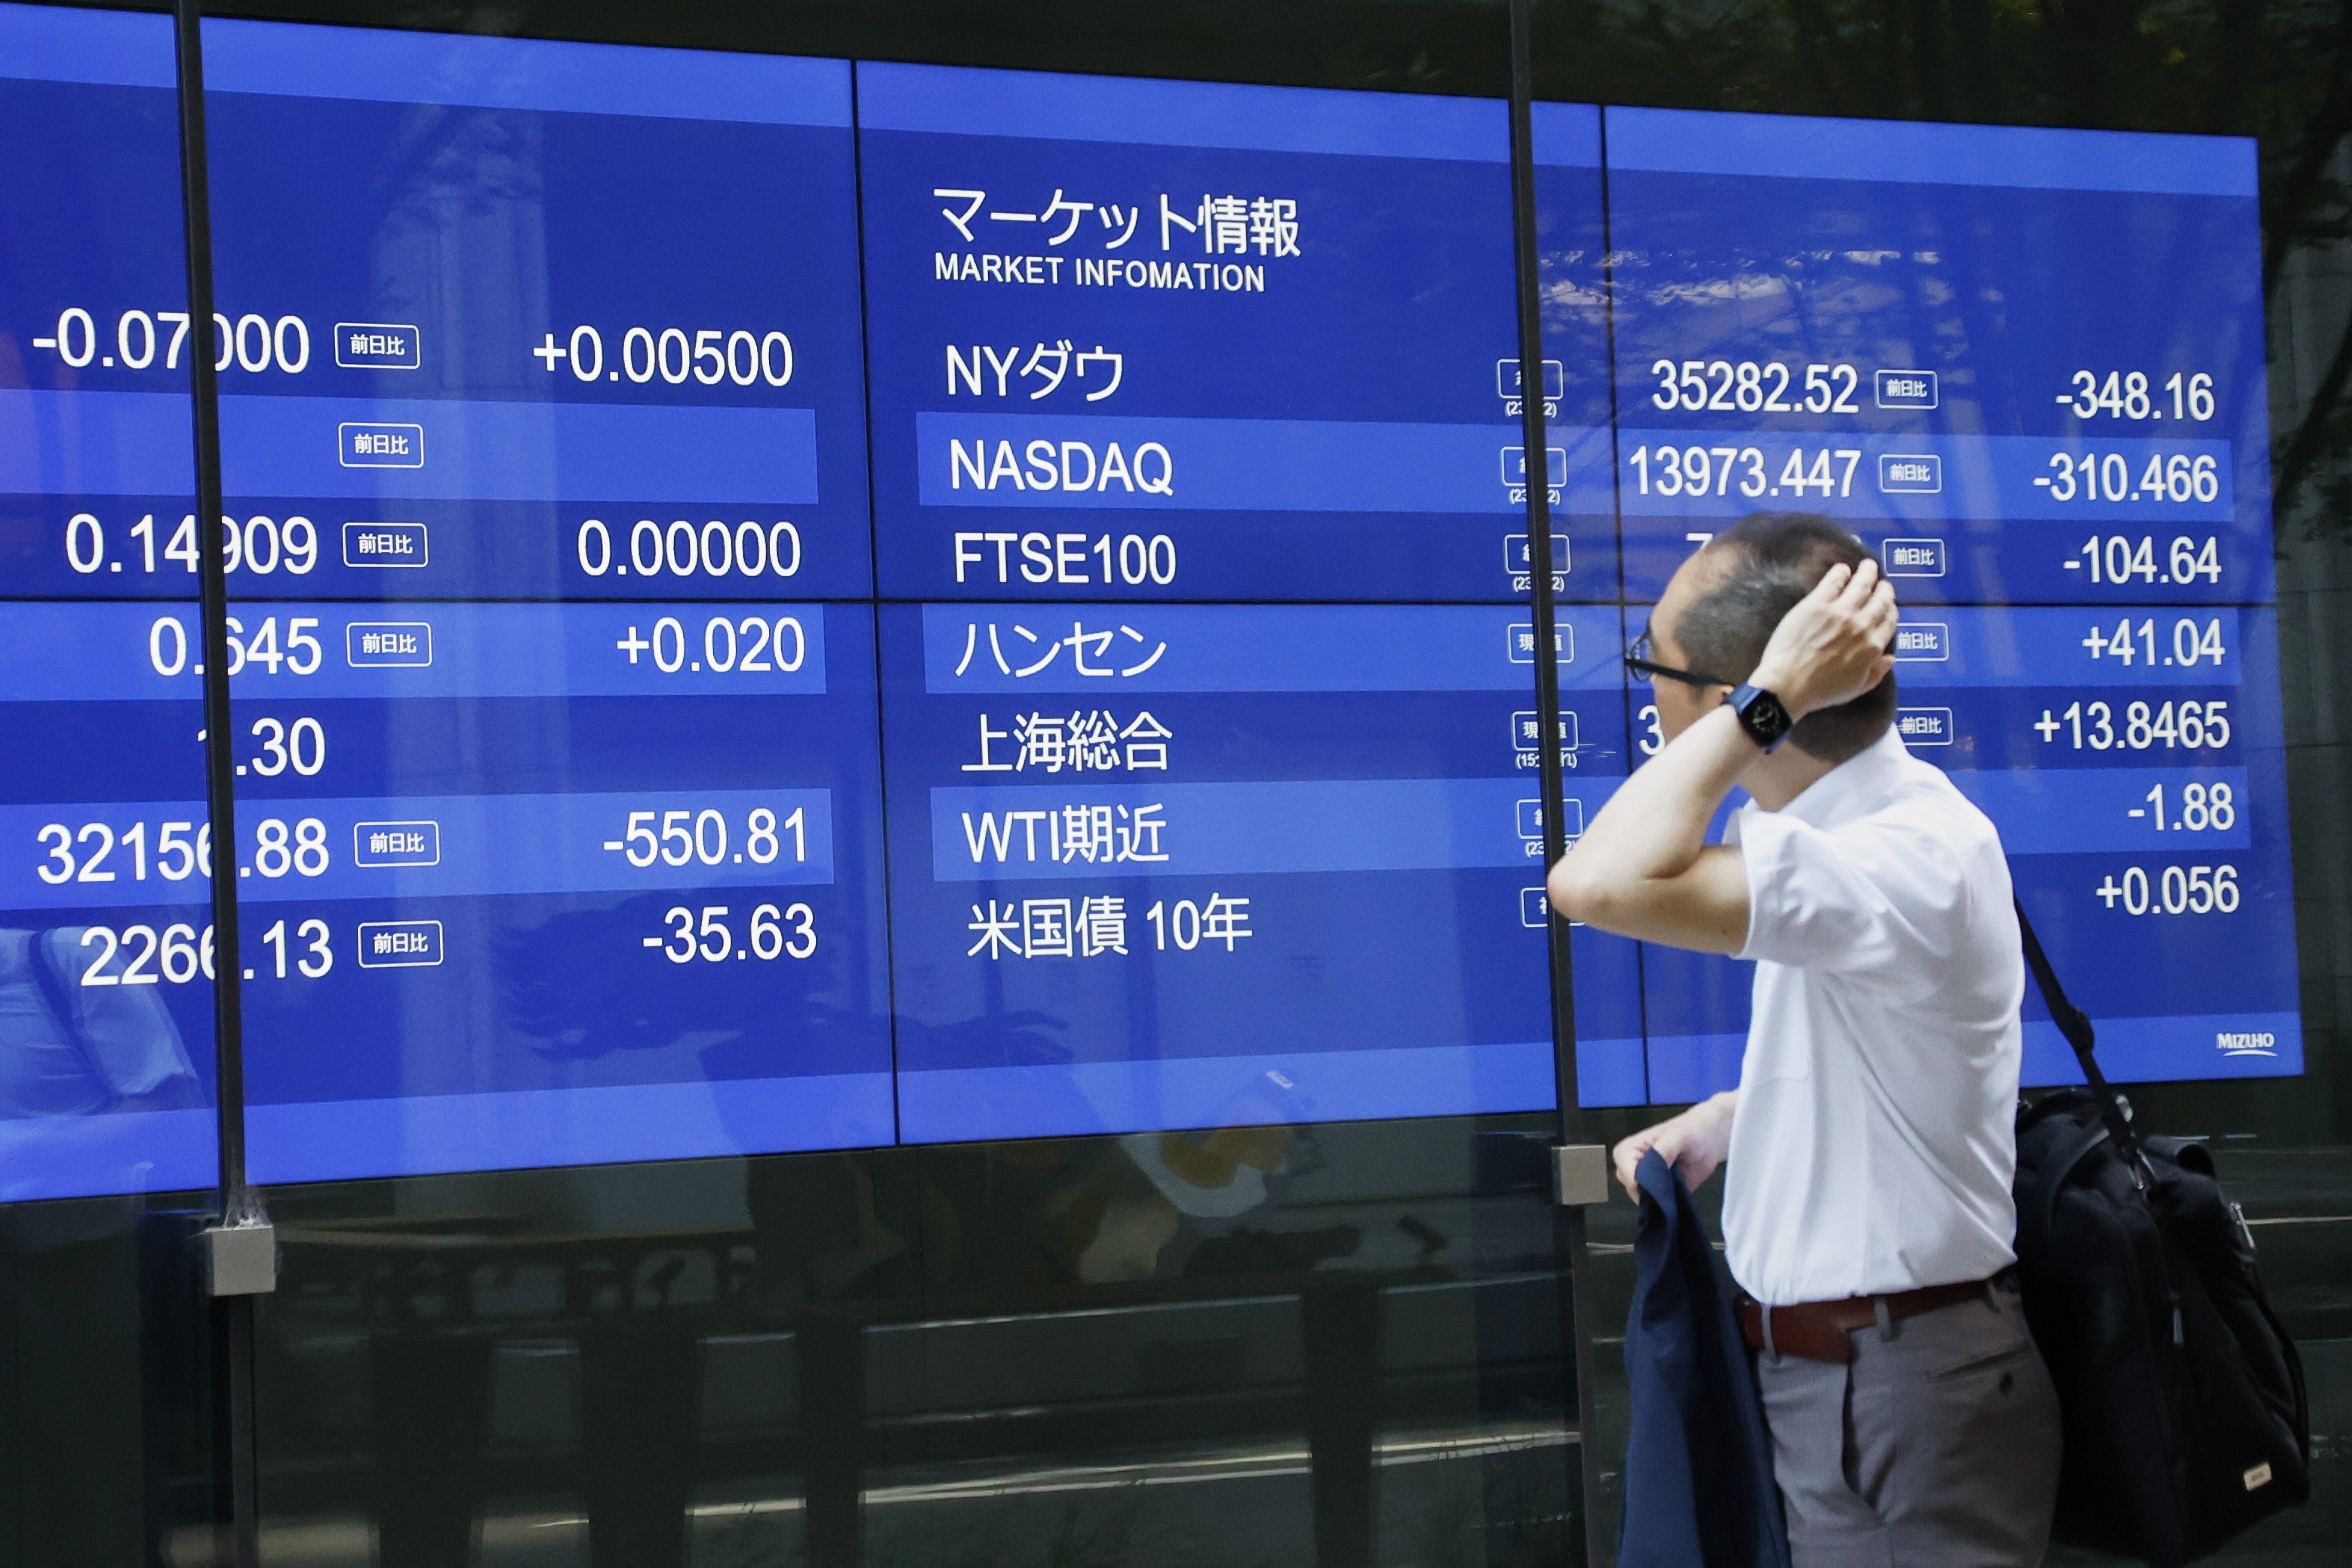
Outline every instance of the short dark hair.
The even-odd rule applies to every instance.
[[[1857,566],[1871,554],[1858,538],[1819,513],[1752,513],[1714,538],[1706,551],[1721,559],[1719,578],[1686,605],[1672,632],[1690,668],[1742,681],[1754,670],[1772,633],[1785,616],[1815,587],[1832,564]],[[1877,687],[1849,702],[1806,715],[1790,731],[1789,741],[1811,757],[1832,763],[1843,763],[1875,743],[1892,724],[1897,702],[1896,681],[1891,673]]]

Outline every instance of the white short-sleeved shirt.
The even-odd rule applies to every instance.
[[[2013,1118],[2021,1068],[2023,966],[2007,863],[1994,825],[1937,769],[1916,759],[1893,731],[1774,813],[1749,803],[1734,815],[1732,835],[1745,860],[1751,914],[1741,958],[1757,960],[1752,1015],[1727,1168],[1724,1226],[1732,1276],[1757,1300],[1780,1306],[1988,1278],[2013,1261]]]

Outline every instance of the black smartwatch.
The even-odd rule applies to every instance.
[[[1772,692],[1752,685],[1743,684],[1727,694],[1724,701],[1734,710],[1745,733],[1766,752],[1770,752],[1788,734],[1793,721],[1780,699]]]

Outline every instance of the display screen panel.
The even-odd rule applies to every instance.
[[[146,570],[177,538],[194,538],[185,287],[172,24],[161,16],[0,5],[0,143],[9,172],[0,185],[0,1201],[205,1187],[214,1177],[212,932],[201,705],[194,684],[160,674],[195,648],[194,576]]]
[[[252,597],[835,597],[866,594],[870,574],[848,67],[840,62],[221,22],[205,29],[219,310],[229,325],[222,377],[225,488],[238,531],[235,590]]]
[[[1537,1109],[1555,1097],[1544,947],[1540,813],[1525,613],[1507,606],[1192,605],[1088,608],[939,604],[884,610],[902,1135],[922,1141]],[[1568,807],[1579,824],[1623,773],[1619,612],[1605,605],[1566,612],[1560,625]],[[1640,1022],[1633,944],[1579,932],[1580,1064],[1596,1097],[1638,1086]]]
[[[882,631],[902,1138],[919,1142],[1542,1108],[1556,1099],[1544,967],[1533,635],[1515,599],[1529,588],[1504,119],[1494,102],[860,65],[859,89],[880,584],[887,597]],[[1613,601],[1618,583],[1607,476],[1605,318],[1590,309],[1542,384],[1559,449],[1545,478],[1561,511],[1553,586],[1567,595]],[[1572,696],[1559,741],[1580,815],[1624,766],[1619,614],[1611,604],[1564,619],[1558,658]],[[1586,1080],[1622,1091],[1641,1079],[1635,949],[1582,936]],[[1590,308],[1601,300],[1597,119],[1588,111],[1561,235],[1576,247],[1563,286]]]
[[[237,863],[248,973],[246,1046],[254,1173],[272,1181],[887,1143],[892,1138],[873,619],[870,589],[848,66],[840,63],[222,22],[205,29],[218,291],[233,331],[221,400],[236,634]]]
[[[1526,459],[1518,433],[1507,126],[1496,101],[859,64],[859,99],[879,576],[886,595],[923,598],[1502,600],[1527,590]],[[1562,510],[1555,579],[1571,598],[1613,598],[1617,573],[1609,475],[1605,321],[1593,310],[1543,376],[1553,423],[1543,473]],[[1555,224],[1564,244],[1559,289],[1595,305],[1601,299],[1597,116],[1583,109]]]
[[[2273,593],[2254,144],[2236,139],[1608,110],[1620,466],[1630,596],[1653,599],[1698,533],[1755,510],[1811,510],[1839,519],[1865,537],[1908,600],[1966,603],[2262,603]]]
[[[2242,142],[1538,106],[1538,169],[1562,732],[1538,733],[1508,202],[1501,106],[1475,100],[971,71],[224,22],[206,26],[232,618],[237,830],[218,858],[241,900],[252,1169],[270,1182],[828,1147],[1538,1109],[1553,1103],[1538,763],[1559,746],[1570,837],[1660,737],[1617,655],[1680,560],[1750,510],[1821,510],[1864,537],[1903,594],[1900,731],[2000,825],[2022,896],[2121,1079],[2299,1072],[2251,150]],[[210,1171],[206,836],[170,29],[157,18],[1,6],[0,115],[19,157],[0,272],[5,648],[10,916],[7,1197],[194,1184]],[[1749,971],[1575,929],[1580,1102],[1684,1101],[1737,1082]],[[2074,1076],[2038,997],[2027,998],[2029,1082]]]
[[[1820,511],[1851,526],[1875,550],[1906,605],[1896,648],[1900,731],[1916,754],[1944,767],[2000,828],[2019,892],[2073,997],[2096,1019],[2105,1070],[2122,1080],[2292,1074],[2302,1070],[2274,615],[2254,150],[2242,140],[1612,110],[1607,110],[1622,519],[1630,616],[1711,533],[1752,510]],[[1748,966],[1654,949],[1644,952],[1651,1099],[1690,1100],[1736,1083],[1747,1023]],[[2027,995],[2028,1084],[2080,1076],[2037,994]]]

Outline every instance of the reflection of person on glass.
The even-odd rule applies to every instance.
[[[1685,563],[1627,662],[1652,681],[1664,745],[1607,804],[1549,878],[1553,904],[1571,918],[1627,937],[1756,961],[1752,1016],[1739,1085],[1617,1146],[1616,1173],[1631,1193],[1641,1157],[1654,1149],[1695,1188],[1727,1162],[1723,1231],[1762,1394],[1796,1564],[2032,1564],[2042,1559],[2054,1498],[2059,1446],[2056,1398],[2025,1326],[2014,1286],[2013,1110],[2021,1070],[2022,963],[2007,866],[1994,826],[1937,770],[1912,757],[1893,727],[1895,596],[1863,544],[1822,518],[1751,516]],[[1737,784],[1748,793],[1724,846],[1706,845],[1708,822]]]
[[[203,1097],[177,1027],[152,985],[85,985],[84,974],[104,950],[83,941],[83,928],[65,927],[44,931],[0,931],[0,1118],[59,1118],[117,1110],[186,1109],[202,1105]]]

